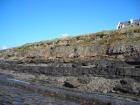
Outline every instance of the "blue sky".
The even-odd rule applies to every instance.
[[[115,29],[118,21],[125,21],[129,19],[135,19],[140,18],[140,13],[137,11],[140,11],[140,0],[0,0],[0,48],[13,47],[21,45],[27,43],[56,38],[60,37],[67,34],[70,35],[77,35],[83,33],[98,32],[96,31]]]

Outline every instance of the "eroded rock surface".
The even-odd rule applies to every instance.
[[[30,44],[15,48],[0,51],[0,73],[5,74],[17,79],[24,80],[29,82],[33,82],[39,85],[48,86],[71,89],[76,91],[93,92],[99,92],[103,94],[113,93],[125,96],[126,95],[130,97],[133,96],[135,97],[135,100],[139,101],[140,93],[140,27],[135,27],[131,29],[122,30],[106,31],[97,33],[93,33],[86,35],[82,36],[78,36],[71,38],[62,39],[51,41],[41,42]]]

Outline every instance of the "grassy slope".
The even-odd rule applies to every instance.
[[[69,37],[56,39],[44,41],[42,41],[34,43],[25,44],[25,45],[19,47],[13,48],[10,50],[16,51],[31,50],[37,48],[41,48],[45,47],[49,45],[56,44],[60,43],[67,42],[70,44],[75,44],[73,43],[85,45],[90,44],[97,44],[95,43],[102,44],[113,44],[113,43],[121,41],[126,42],[136,42],[140,41],[140,35],[138,35],[135,37],[132,36],[133,33],[140,33],[140,27],[130,27],[130,28],[118,30],[104,31],[103,31],[96,33],[83,34],[75,37]]]

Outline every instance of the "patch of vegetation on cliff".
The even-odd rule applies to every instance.
[[[129,42],[127,41],[131,42],[140,41],[140,35],[135,36],[135,33],[140,33],[140,27],[136,26],[138,27],[130,27],[125,29],[115,30],[107,31],[103,31],[95,33],[82,34],[78,36],[73,37],[59,38],[54,39],[50,40],[37,42],[33,43],[29,43],[24,45],[20,47],[14,48],[11,50],[18,51],[25,51],[34,49],[39,48],[44,48],[50,45],[55,45],[53,46],[58,45],[56,46],[63,45],[68,45],[66,44],[73,45],[78,44],[83,45],[94,44],[98,43],[96,44],[111,44],[122,41],[125,42]]]
[[[134,34],[138,33],[140,33],[140,27],[130,27],[126,29],[115,30],[109,31],[104,31],[100,33],[102,38],[100,38],[102,39],[98,41],[98,43],[103,44],[113,44],[117,42],[123,41],[124,42],[130,42],[139,41],[140,40],[139,36],[140,38],[140,35],[138,34],[137,36]],[[99,34],[98,32],[97,34]]]
[[[57,43],[65,41],[69,41],[69,43],[80,42],[82,44],[90,43],[94,43],[99,41],[99,42],[103,40],[103,42],[106,38],[107,41],[106,42],[110,43],[115,41],[124,40],[126,38],[132,37],[127,35],[129,35],[135,33],[140,33],[140,27],[130,27],[126,29],[117,30],[105,31],[98,32],[96,33],[82,34],[78,36],[74,37],[66,38],[66,39],[64,38],[63,40],[63,38],[51,40],[49,40],[44,43],[49,44]],[[45,42],[41,42],[39,43],[43,43]]]
[[[31,46],[24,46],[15,48],[11,49],[14,51],[25,51],[33,49],[33,47]]]

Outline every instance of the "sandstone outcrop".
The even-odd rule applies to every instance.
[[[106,31],[78,36],[70,38],[53,40],[54,41],[47,41],[29,44],[24,45],[20,47],[3,50],[0,51],[0,71],[4,70],[5,71],[12,71],[12,73],[24,73],[34,75],[36,79],[41,75],[48,76],[52,79],[58,77],[61,81],[62,87],[76,88],[85,91],[97,91],[101,92],[105,94],[109,92],[115,92],[119,94],[121,93],[140,96],[140,27],[132,27],[129,29],[116,30],[110,31]],[[74,77],[68,79],[66,77]],[[63,79],[60,77],[64,77]]]

